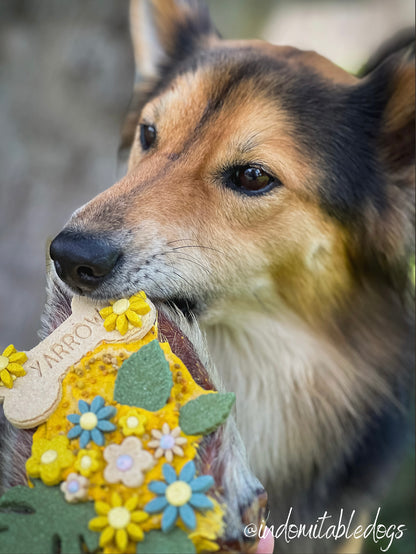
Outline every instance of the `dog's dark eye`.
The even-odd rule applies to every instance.
[[[143,150],[146,150],[150,148],[154,143],[156,139],[156,130],[154,126],[150,125],[146,125],[142,124],[140,130],[140,139]]]
[[[247,194],[253,194],[266,192],[278,184],[280,182],[260,168],[255,166],[241,166],[233,169],[230,177],[233,187]]]

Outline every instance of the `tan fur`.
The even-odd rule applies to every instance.
[[[415,93],[415,74],[414,69],[411,65],[407,64],[398,69],[394,85],[395,92],[392,96],[386,109],[384,127],[386,133],[394,131],[407,124],[414,113]]]
[[[261,40],[224,40],[221,45],[230,49],[250,46],[262,51],[266,54],[275,57],[285,57],[285,59],[291,58],[291,63],[300,71],[306,67],[313,67],[317,73],[329,81],[336,83],[353,85],[357,83],[358,79],[353,74],[349,73],[326,58],[314,51],[303,51],[291,46],[276,46]]]

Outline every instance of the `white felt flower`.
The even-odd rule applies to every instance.
[[[76,473],[70,473],[65,481],[61,483],[60,487],[63,493],[67,502],[73,503],[87,500],[89,480],[85,477]]]
[[[111,444],[104,449],[104,458],[108,463],[104,471],[104,477],[107,482],[112,483],[122,482],[126,487],[138,487],[143,483],[144,477],[143,473],[154,465],[154,457],[148,452],[143,450],[141,440],[135,436],[130,436],[123,441],[120,445],[115,444]]]
[[[151,433],[155,440],[149,441],[148,446],[151,448],[157,448],[154,454],[155,458],[161,458],[163,455],[168,462],[172,462],[174,454],[181,457],[185,455],[181,446],[187,443],[187,439],[180,436],[181,430],[179,426],[171,430],[168,424],[164,423],[162,427],[162,431],[158,430],[152,430]]]

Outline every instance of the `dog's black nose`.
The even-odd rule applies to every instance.
[[[54,238],[50,246],[50,255],[54,263],[57,274],[62,280],[70,286],[84,292],[90,292],[98,287],[112,270],[116,264],[120,256],[120,250],[102,237],[72,231],[64,230]]]

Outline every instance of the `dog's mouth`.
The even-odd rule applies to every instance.
[[[127,256],[121,248],[120,243],[126,248],[129,239],[119,233],[115,236],[77,231],[69,226],[56,236],[50,245],[51,267],[60,281],[58,287],[66,289],[68,294],[82,295],[97,300],[117,299],[130,296],[140,289],[145,290],[155,305],[164,305],[178,309],[188,321],[200,315],[205,306],[199,286],[197,296],[190,283],[184,278],[180,271],[159,261],[161,254],[153,253],[138,255],[139,265],[135,267],[134,257]],[[182,286],[185,285],[185,293]]]
[[[166,307],[168,310],[172,308],[179,311],[186,319],[189,322],[193,320],[203,313],[203,302],[200,300],[177,296],[165,298],[166,299],[150,296],[150,298],[155,305],[161,307]]]

